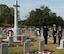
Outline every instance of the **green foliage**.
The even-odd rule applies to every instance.
[[[1,4],[0,7],[0,23],[3,24],[12,24],[14,19],[13,18],[13,14],[11,14],[11,10],[13,10],[7,6],[3,4]]]
[[[56,23],[58,25],[62,25],[62,27],[64,22],[62,18],[62,17],[56,15],[56,13],[51,12],[51,10],[47,7],[41,6],[41,8],[37,8],[34,10],[32,10],[29,14],[29,18],[28,16],[27,20],[24,21],[25,26],[26,25],[33,26],[44,26],[42,25],[46,24],[50,26],[52,26],[53,23]]]

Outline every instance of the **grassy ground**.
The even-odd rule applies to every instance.
[[[8,48],[8,54],[14,54],[15,53],[23,52],[24,49],[23,49],[23,46],[17,46],[18,44],[15,43],[16,46],[15,47],[10,47]],[[37,51],[39,47],[38,47],[39,46],[39,38],[38,41],[35,41],[30,43],[30,51]],[[19,45],[20,45],[20,44]]]
[[[58,44],[53,44],[49,43],[48,45],[45,45],[46,50],[47,49],[51,49],[55,52],[51,52],[54,54],[64,54],[64,49],[56,49],[57,46],[58,48]]]
[[[64,54],[64,49],[59,49],[61,50],[55,48],[59,46],[58,44],[53,44],[52,42],[48,42],[48,43],[49,44],[45,45],[45,49],[50,49],[54,51],[53,54]],[[23,46],[16,46],[18,45],[17,43],[15,47],[9,47],[8,50],[8,54],[13,54],[18,53],[19,54],[19,52],[23,52]],[[36,40],[38,41],[31,42],[30,51],[37,51],[39,48],[39,43],[40,39]]]
[[[55,52],[51,53],[54,54],[64,54],[64,49],[57,49],[55,48],[60,46],[57,44],[53,44],[53,42],[48,41],[48,43],[49,44],[45,45],[45,49],[50,49]],[[22,43],[13,43],[16,44],[12,47],[8,47],[8,54],[16,54],[17,53],[18,54],[24,51],[23,46],[17,46],[21,44]],[[30,51],[37,51],[39,48],[39,41],[42,39],[36,38],[37,41],[31,42],[30,41],[31,46],[30,47]],[[47,38],[51,40],[52,40],[52,37]],[[64,35],[63,38],[64,40]],[[57,37],[57,39],[58,39],[58,38]]]

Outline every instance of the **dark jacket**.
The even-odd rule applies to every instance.
[[[55,36],[57,32],[57,28],[55,32],[53,28],[53,36]]]
[[[62,38],[62,32],[63,32],[62,28],[60,32],[58,29],[58,36],[61,36]]]
[[[43,28],[43,36],[48,36],[48,31],[50,30],[47,28]]]

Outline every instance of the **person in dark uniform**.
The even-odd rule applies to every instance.
[[[47,36],[48,38],[48,32],[49,30],[46,25],[45,27],[44,25],[43,30],[43,34],[45,42],[46,45],[47,43],[47,38],[48,40]]]
[[[56,24],[53,24],[53,39],[55,45],[56,43],[56,42],[57,30]]]
[[[60,46],[60,41],[62,38],[62,30],[61,26],[58,26],[58,42]]]

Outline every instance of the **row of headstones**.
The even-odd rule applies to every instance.
[[[14,45],[14,43],[13,38],[15,37],[10,36],[12,37],[9,37],[8,45],[10,46]],[[26,36],[22,36],[21,39],[21,41],[24,45],[24,42],[27,40]]]
[[[13,46],[14,45],[14,41],[13,38],[15,37],[11,36],[9,37],[8,46]],[[24,43],[27,39],[27,37],[25,36],[21,36],[21,40],[19,41],[23,44],[20,45],[24,45]],[[0,41],[1,42],[2,42],[1,38]],[[29,40],[28,39],[28,41],[29,41]]]
[[[28,41],[24,42],[24,53],[29,53],[30,51],[30,42],[26,42]],[[39,51],[43,51],[44,49],[44,40],[43,40],[39,42]]]
[[[0,54],[8,54],[8,44],[3,43],[1,44],[0,45]],[[26,41],[24,43],[24,54],[31,54],[29,53],[30,51],[30,42]],[[44,49],[44,41],[43,40],[39,42],[39,51],[43,51]],[[61,44],[63,44],[63,45],[60,45],[60,48],[64,48],[64,41],[64,40],[61,40]],[[41,52],[37,53],[40,54],[41,54]]]
[[[4,43],[0,44],[0,54],[8,54],[8,44]],[[24,54],[29,54],[30,50],[30,42],[26,41],[24,43]],[[39,44],[39,51],[43,51],[44,49],[44,41],[40,41]]]
[[[26,50],[23,52],[26,52],[29,46],[29,43],[27,42],[25,44],[26,39],[27,40],[25,35],[24,37],[23,35],[22,39],[23,45],[26,47],[24,49]],[[60,47],[57,47],[57,49],[63,49],[64,47],[64,40],[61,40],[60,43]],[[12,45],[13,42],[11,36],[10,38],[9,45]],[[40,43],[38,44],[42,47],[38,47],[41,49],[42,48],[43,50],[42,46],[41,45],[45,46],[44,45],[43,43]],[[42,42],[41,40],[40,42]],[[28,45],[27,46],[27,44],[28,44]],[[41,50],[40,49],[40,51],[41,51]]]
[[[26,37],[24,36],[23,35],[22,40],[24,47],[24,53],[29,53],[30,51],[30,44],[27,40],[26,42]],[[5,52],[2,52],[4,51],[8,51],[6,50],[8,46],[6,44],[2,44],[0,47],[1,48],[0,51],[2,51],[1,53],[0,54]],[[45,50],[44,49],[44,41],[40,41],[39,44],[39,51]],[[9,41],[8,45],[11,46],[13,45],[13,37],[9,37]],[[64,48],[64,40],[61,40],[60,45],[61,46],[57,48],[60,49]]]
[[[14,45],[13,38],[12,36],[10,37],[9,38],[8,44],[1,44],[0,47],[0,54],[8,54],[8,46],[13,46]],[[22,41],[23,45],[26,40],[27,39],[26,36],[22,36]]]

